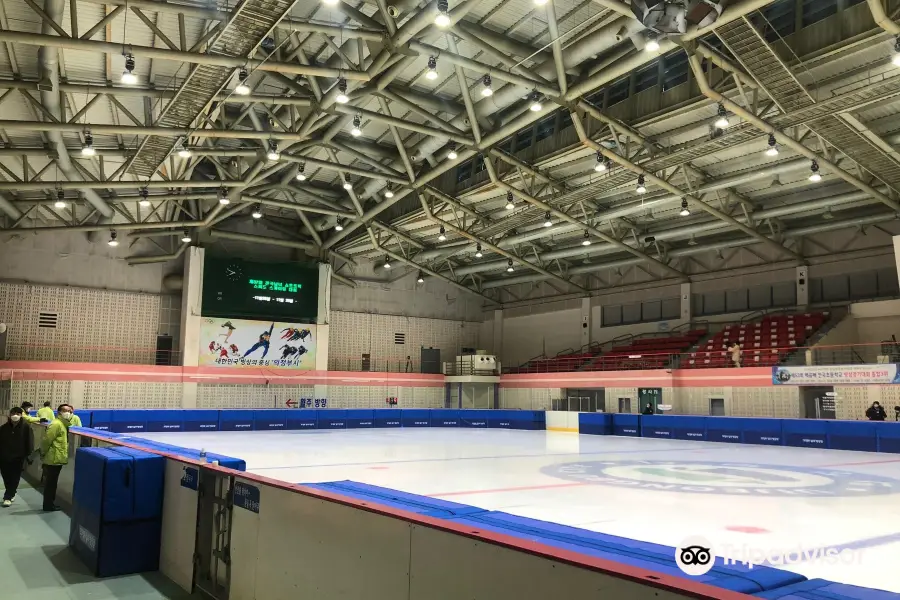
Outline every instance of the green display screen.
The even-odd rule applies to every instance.
[[[228,317],[265,320],[274,319],[292,322],[314,322],[317,316],[318,302],[318,269],[300,266],[295,263],[275,263],[253,262],[240,259],[206,257],[204,265],[202,315],[212,317]]]

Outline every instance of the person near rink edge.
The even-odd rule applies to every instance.
[[[37,415],[40,422],[45,423],[51,423],[54,419],[54,415],[53,410],[51,407],[51,401],[46,401],[41,409],[38,410]]]
[[[33,404],[25,400],[21,405],[23,412],[23,420],[29,423],[40,423],[40,418],[29,414],[33,407]]]
[[[865,414],[868,419],[872,421],[885,421],[887,416],[885,411],[883,407],[876,401],[867,409]]]
[[[80,418],[77,414],[74,413],[74,408],[71,408],[72,412],[72,415],[70,423],[70,427],[83,427],[82,422]]]
[[[654,414],[654,410],[651,404],[647,403],[641,414],[644,415],[652,415]]]
[[[40,452],[44,468],[43,510],[49,512],[61,510],[55,504],[58,481],[62,469],[68,462],[68,432],[73,414],[73,407],[67,404],[63,404],[58,407],[56,419],[49,425],[41,442]]]
[[[31,427],[23,418],[23,410],[19,407],[12,407],[7,422],[0,427],[0,472],[4,486],[2,505],[5,508],[10,506],[15,500],[25,461],[32,452],[33,444],[33,433]]]

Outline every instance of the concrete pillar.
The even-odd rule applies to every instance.
[[[591,297],[587,297],[581,299],[581,346],[586,346],[591,343],[592,316],[591,307]]]
[[[796,280],[796,289],[797,305],[802,307],[809,305],[809,287],[808,266],[800,266],[796,268],[795,282]],[[896,237],[895,240],[895,249],[896,247]]]
[[[680,318],[688,323],[692,318],[692,299],[691,282],[680,284]]]
[[[315,371],[327,371],[329,364],[330,304],[331,293],[332,269],[331,264],[321,263],[318,266],[318,303],[316,323],[316,350]],[[316,398],[328,398],[328,385],[314,385],[314,393]]]
[[[181,339],[179,348],[181,357],[181,364],[186,367],[195,367],[199,365],[200,342],[200,331],[202,320],[202,293],[205,250],[199,247],[190,247],[185,255],[182,297],[181,324]],[[182,382],[182,408],[197,408],[197,383]]]

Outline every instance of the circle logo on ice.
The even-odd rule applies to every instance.
[[[711,543],[703,537],[689,537],[682,541],[675,549],[675,560],[681,571],[688,575],[696,577],[704,575],[710,571],[715,565],[716,553]]]
[[[548,465],[541,470],[545,474],[566,480],[648,490],[721,495],[801,497],[843,497],[880,495],[900,493],[900,481],[880,476],[837,470],[761,464],[658,461],[591,461]]]

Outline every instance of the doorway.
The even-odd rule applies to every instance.
[[[658,406],[662,401],[662,388],[638,388],[638,394],[639,410],[642,412],[647,404],[651,405],[654,414],[660,414]]]
[[[800,405],[801,418],[816,419],[836,419],[835,392],[833,386],[823,386],[807,387],[805,386],[800,388]]]
[[[725,410],[724,399],[720,398],[709,398],[709,416],[725,416]]]
[[[618,400],[618,412],[621,413],[629,414],[632,412],[631,403],[632,399],[625,397],[619,397]]]

